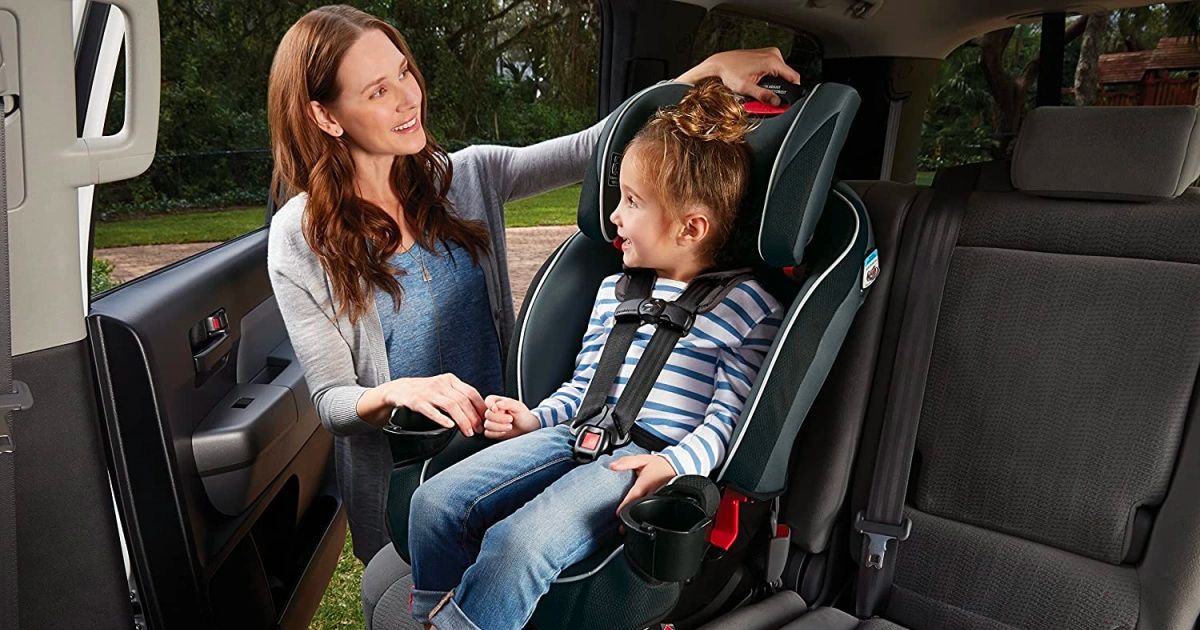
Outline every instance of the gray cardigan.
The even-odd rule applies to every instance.
[[[369,388],[391,380],[382,328],[373,300],[367,300],[367,313],[355,324],[336,316],[330,284],[319,260],[302,235],[302,223],[307,197],[302,193],[288,201],[273,218],[270,229],[267,262],[274,293],[322,424],[335,435],[335,463],[339,487],[348,511],[356,556],[366,563],[387,541],[384,504],[392,460],[384,434],[356,414],[357,399]],[[481,261],[492,311],[501,342],[501,354],[505,357],[515,321],[508,275],[503,204],[581,180],[604,122],[578,133],[527,147],[473,146],[452,154],[453,176],[449,196],[453,211],[465,219],[484,221],[491,236],[491,254]]]

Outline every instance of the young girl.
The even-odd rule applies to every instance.
[[[708,475],[723,460],[734,427],[766,351],[780,323],[780,305],[756,281],[748,280],[734,287],[716,308],[699,316],[689,334],[679,341],[636,420],[638,427],[669,445],[655,454],[632,442],[589,464],[579,465],[572,459],[573,436],[569,424],[579,408],[612,327],[617,275],[602,282],[572,379],[533,410],[511,398],[488,396],[483,428],[486,436],[509,441],[482,451],[432,478],[416,490],[410,513],[414,617],[443,630],[521,628],[528,622],[537,602],[560,572],[593,552],[605,537],[617,534],[619,507],[684,474]],[[737,98],[718,82],[708,81],[693,88],[677,106],[662,109],[628,146],[620,171],[621,202],[611,217],[620,237],[624,266],[654,269],[658,274],[652,297],[674,300],[695,276],[718,265],[749,177],[750,157],[742,139],[750,126]],[[608,400],[615,403],[654,329],[641,327]]]

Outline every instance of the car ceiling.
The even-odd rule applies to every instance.
[[[1053,2],[1045,0],[778,0],[680,0],[686,3],[759,18],[805,30],[821,39],[827,58],[884,56],[892,57],[943,58],[965,41],[982,34],[1033,19],[1043,13],[1085,14],[1157,3],[1134,0],[1104,0],[1093,2]],[[855,5],[866,12],[866,17],[854,17],[850,12]]]

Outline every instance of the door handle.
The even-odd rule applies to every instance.
[[[202,378],[207,376],[224,365],[228,357],[232,342],[231,336],[226,332],[220,332],[210,338],[209,342],[197,352],[193,356],[195,370],[198,376]]]

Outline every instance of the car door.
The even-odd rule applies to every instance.
[[[4,56],[7,102],[19,103],[16,115],[6,115],[14,374],[32,390],[34,405],[15,414],[19,627],[306,628],[333,571],[345,538],[346,520],[330,471],[332,437],[321,428],[273,296],[265,267],[267,232],[265,227],[129,282],[89,301],[87,278],[92,221],[90,185],[132,177],[146,169],[154,156],[159,84],[158,12],[154,0],[115,0],[111,5],[81,0],[1,0],[0,49]],[[125,116],[120,132],[99,137],[122,40],[124,47]]]

